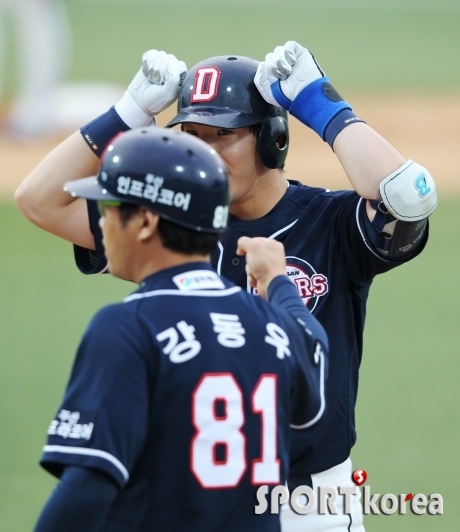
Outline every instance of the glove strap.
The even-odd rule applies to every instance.
[[[271,90],[274,97],[279,104],[285,109],[289,111],[292,104],[292,101],[286,98],[283,93],[280,86],[280,81],[277,81],[271,85]]]
[[[122,98],[115,106],[115,110],[126,125],[133,129],[140,127],[147,127],[151,125],[155,125],[155,120],[154,116],[148,114],[142,110],[138,104],[127,90]]]
[[[309,84],[301,91],[290,105],[289,112],[303,123],[312,129],[324,140],[325,130],[331,120],[343,109],[351,109],[351,105],[344,101],[339,94],[330,83],[328,77],[323,77]]]
[[[112,106],[107,112],[101,115],[81,128],[80,131],[83,137],[89,146],[93,151],[100,158],[109,142],[118,134],[129,130],[130,129],[123,121]]]

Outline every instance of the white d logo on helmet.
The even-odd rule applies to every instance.
[[[191,98],[192,102],[206,102],[212,100],[217,94],[219,80],[221,73],[217,67],[210,66],[212,67],[205,67],[197,69],[196,74],[195,86]]]

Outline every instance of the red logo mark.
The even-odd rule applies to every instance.
[[[405,502],[412,499],[413,498],[413,494],[411,493],[409,494],[405,497],[404,502]]]
[[[352,478],[353,480],[357,486],[360,486],[365,483],[367,479],[367,475],[366,471],[362,470],[357,470],[353,472]]]
[[[306,305],[308,305],[312,297],[319,297],[325,295],[328,291],[328,280],[324,275],[314,272],[310,265],[306,264],[311,270],[310,275],[302,268],[292,263],[288,262],[286,266],[287,274],[290,279],[295,285],[300,296]]]
[[[196,72],[196,77],[194,91],[191,97],[192,102],[206,102],[212,100],[217,94],[219,78],[221,74],[220,70],[216,67],[210,66],[212,67],[207,67],[199,68]]]

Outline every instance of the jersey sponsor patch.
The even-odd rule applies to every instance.
[[[307,262],[297,257],[289,256],[286,259],[286,268],[288,277],[295,285],[303,301],[310,311],[313,311],[317,304],[319,297],[324,296],[328,291],[328,280],[326,276],[316,272],[312,266]]]
[[[186,291],[202,289],[224,289],[225,286],[217,274],[208,270],[195,270],[174,276],[172,280],[181,291]]]
[[[90,440],[94,429],[95,414],[91,412],[69,411],[71,410],[61,409],[54,420],[51,421],[47,431],[48,436],[53,437],[57,437],[74,442],[79,441],[82,443]]]

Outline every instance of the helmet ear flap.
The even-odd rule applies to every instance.
[[[272,169],[281,168],[284,164],[287,156],[289,141],[289,133],[287,120],[283,117],[273,117],[262,122],[257,141],[257,151],[262,161],[265,166]]]

